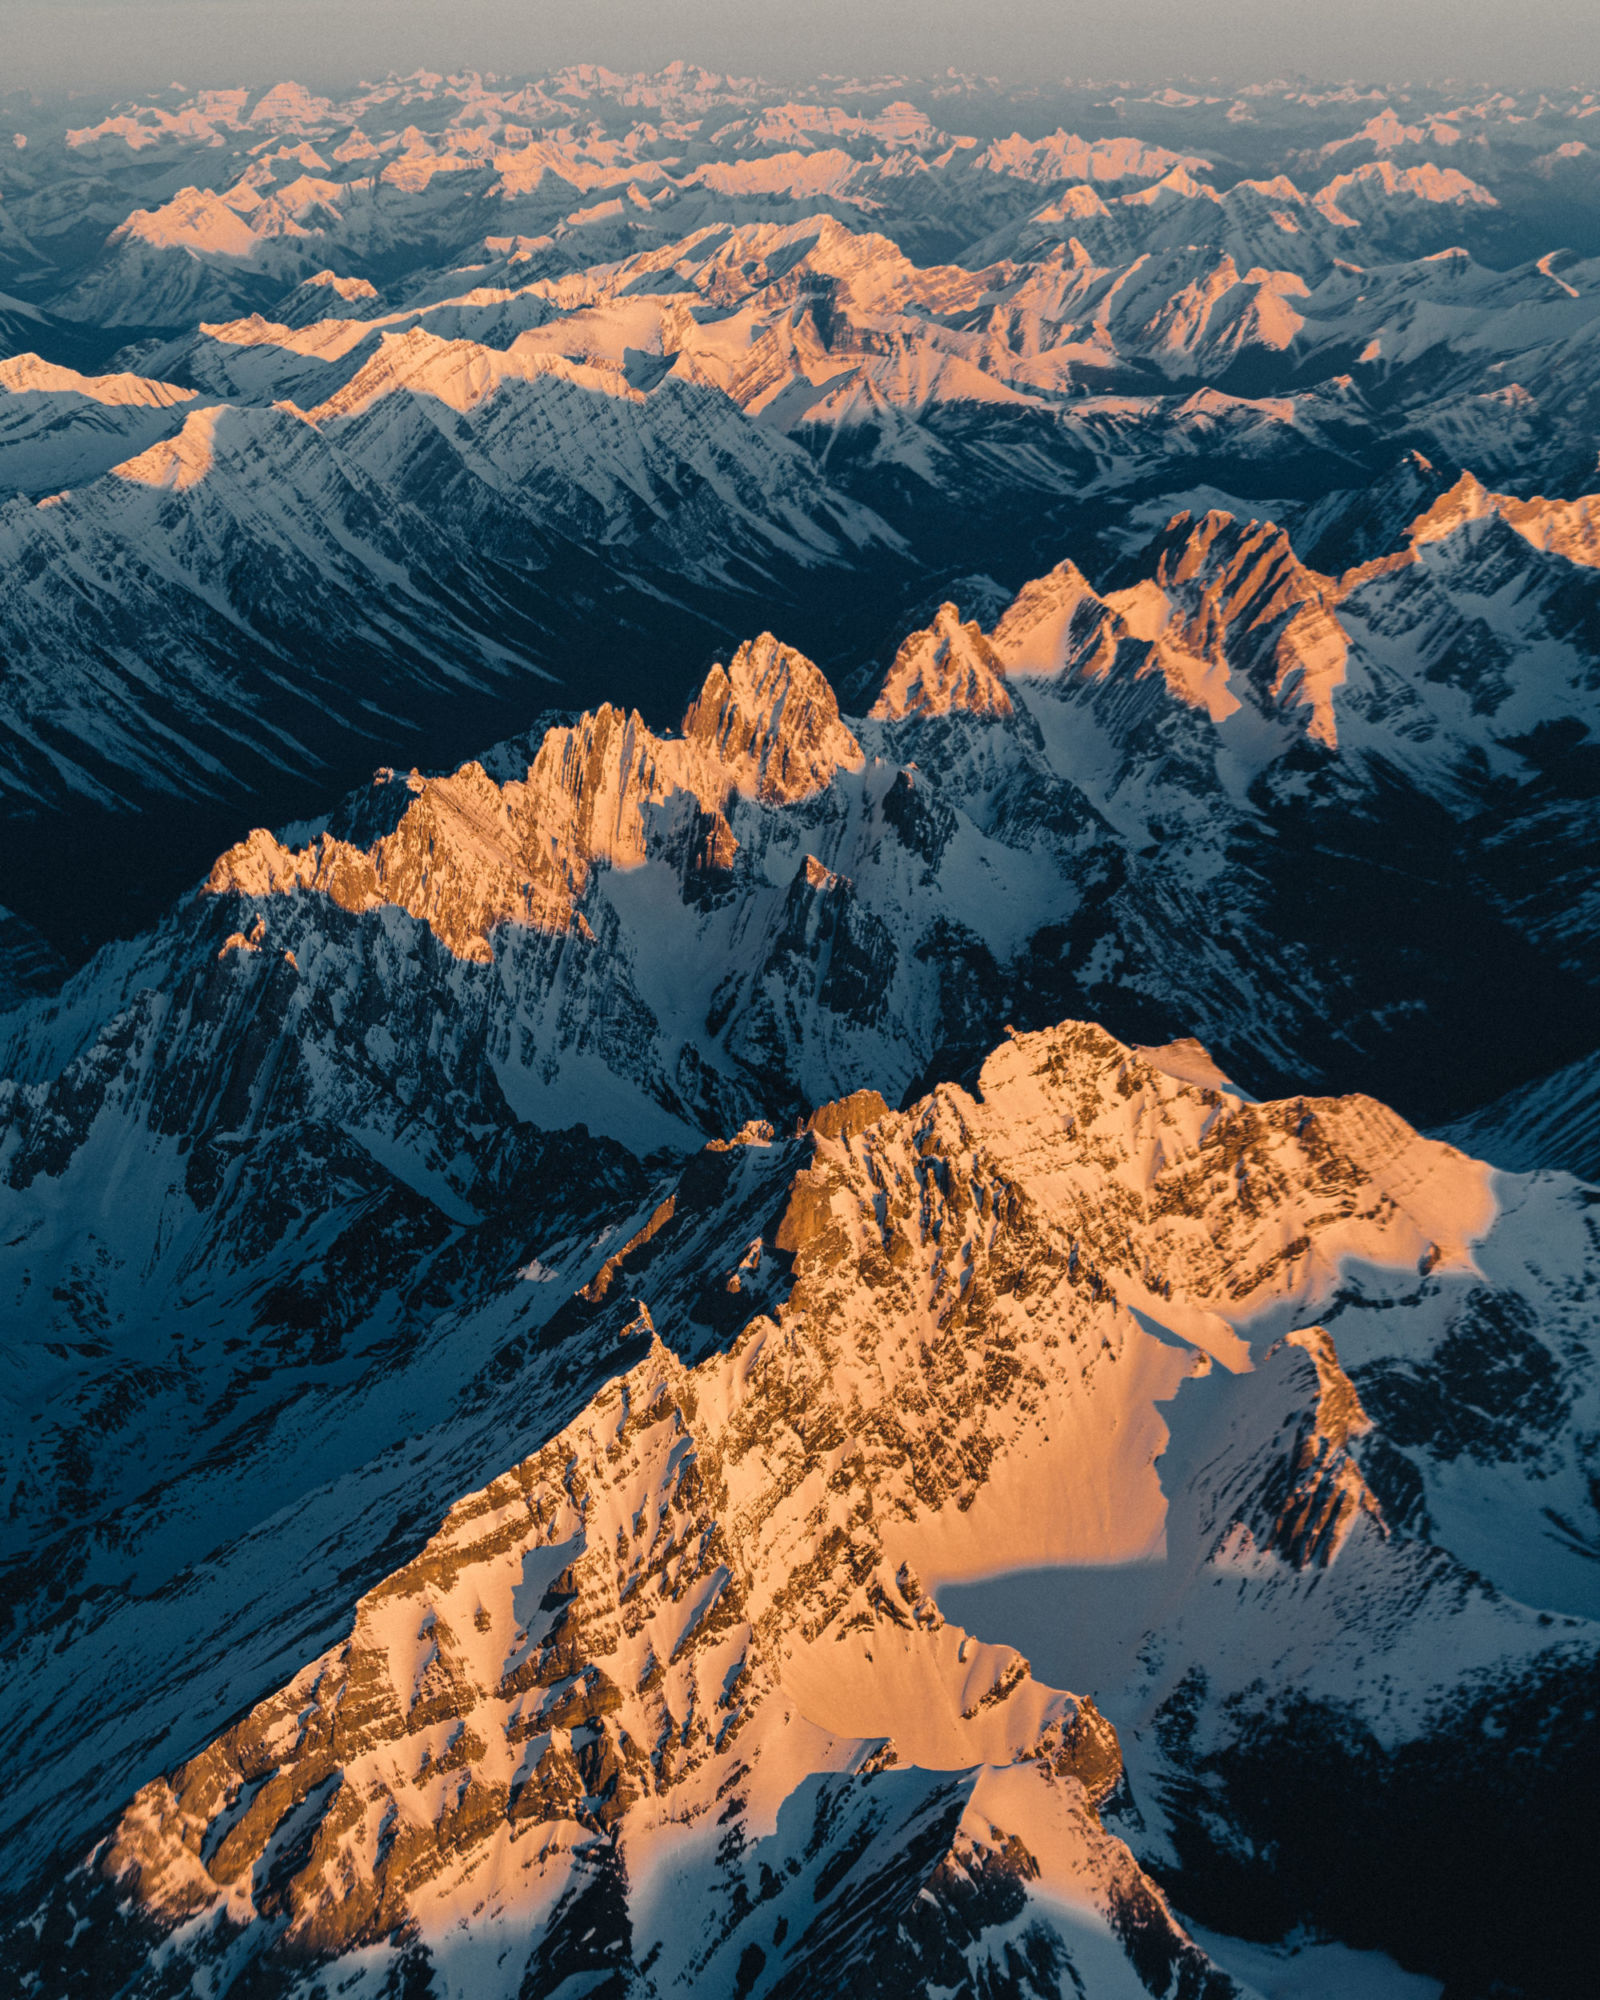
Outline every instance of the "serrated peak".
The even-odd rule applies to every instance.
[[[723,764],[738,789],[769,804],[792,804],[826,787],[840,767],[857,768],[863,760],[862,749],[841,718],[835,693],[824,675],[807,657],[766,632],[740,646],[727,665],[715,664],[683,720],[684,737]]]
[[[1094,654],[1102,670],[1110,662],[1103,643],[1115,617],[1075,563],[1067,559],[1043,576],[1025,584],[1002,615],[990,636],[990,647],[1005,672],[1020,674],[1053,674],[1082,663],[1086,645]],[[1115,636],[1110,637],[1110,652],[1115,652]]]
[[[1480,519],[1496,511],[1498,496],[1492,495],[1469,469],[1462,472],[1456,482],[1413,522],[1408,536],[1413,545],[1441,539],[1466,521]]]
[[[1600,496],[1586,495],[1570,501],[1535,496],[1525,500],[1489,490],[1471,471],[1464,471],[1457,482],[1412,523],[1408,538],[1413,549],[1442,540],[1470,522],[1498,518],[1531,545],[1586,567],[1600,566]]]
[[[876,720],[893,720],[937,716],[959,711],[990,719],[1011,714],[1013,703],[1003,684],[1004,665],[975,622],[963,623],[956,605],[946,602],[939,608],[930,627],[909,636],[900,647],[871,715]]]

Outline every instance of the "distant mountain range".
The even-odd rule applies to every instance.
[[[1350,94],[1008,98],[969,80],[914,97],[866,82],[816,104],[690,69],[646,81],[567,73],[524,86],[419,78],[328,101],[292,85],[117,107],[85,123],[12,99],[17,136],[0,176],[0,492],[6,580],[0,595],[0,807],[7,833],[0,897],[71,959],[156,917],[240,820],[306,817],[382,762],[444,768],[555,704],[622,698],[670,723],[714,656],[765,623],[801,645],[862,701],[899,633],[958,589],[989,610],[1068,551],[1092,570],[1144,541],[1181,504],[1269,517],[1290,531],[1330,493],[1355,499],[1414,455],[1523,497],[1587,492],[1600,444],[1590,240],[1571,229],[1594,171],[1583,96],[1377,106]]]

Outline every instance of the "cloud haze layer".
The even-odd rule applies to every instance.
[[[588,0],[581,8],[547,0],[282,0],[270,7],[235,0],[10,0],[5,70],[13,83],[33,88],[145,87],[177,78],[190,85],[288,74],[316,84],[417,66],[533,71],[584,59],[632,69],[679,57],[764,74],[962,67],[1020,77],[1157,76],[1180,72],[1256,78],[1277,71],[1378,78],[1458,76],[1489,83],[1600,75],[1594,0],[1325,0],[1116,0],[1019,0],[999,13],[955,0],[799,0],[785,6],[772,0]]]

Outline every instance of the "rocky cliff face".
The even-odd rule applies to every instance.
[[[1418,1050],[1464,1100],[1463,1053],[1486,1044],[1517,1083],[1544,1059],[1529,1025],[1581,984],[1591,942],[1578,905],[1561,918],[1572,971],[1539,960],[1540,930],[1497,870],[1498,843],[1548,819],[1556,843],[1584,808],[1574,767],[1483,716],[1432,736],[1397,808],[1395,764],[1369,751],[1385,681],[1351,620],[1345,680],[1328,688],[1338,744],[1315,740],[1315,708],[1272,686],[1285,633],[1306,615],[1349,617],[1346,584],[1295,567],[1272,532],[1212,521],[1169,530],[1147,577],[1096,593],[1069,567],[1029,587],[986,636],[946,614],[908,644],[879,713],[851,724],[805,658],[763,638],[712,671],[677,735],[608,707],[437,779],[386,773],[308,842],[252,834],[160,929],[5,1016],[0,1284],[16,1324],[7,1466],[14,1632],[42,1614],[51,1630],[102,1580],[118,1620],[149,1563],[167,1576],[283,1507],[302,1507],[304,1582],[282,1629],[326,1638],[316,1580],[344,1569],[310,1496],[349,1477],[344,1425],[378,1455],[508,1353],[529,1368],[569,1277],[582,1290],[662,1204],[675,1159],[758,1120],[786,1128],[818,1102],[866,1088],[898,1104],[940,1076],[972,1078],[997,1032],[1098,1004],[1130,1030],[1214,1024],[1223,1063],[1256,1085],[1290,1069],[1393,1069],[1420,1098]],[[405,1532],[510,1456],[471,1424],[431,1457]],[[1153,662],[1170,626],[1207,623],[1213,691],[1239,702],[1218,724]],[[527,1421],[556,1429],[595,1385],[604,1349],[577,1344]],[[1384,1377],[1404,1422],[1472,1362],[1470,1330],[1417,1378]],[[1290,744],[1241,796],[1225,730],[1240,718]],[[1547,637],[1537,655],[1551,709],[1583,714],[1577,652]],[[1412,878],[1376,864],[1399,821],[1440,827],[1441,853],[1411,849]],[[1536,1355],[1483,1393],[1547,1407]],[[1494,758],[1506,774],[1477,822],[1449,807]],[[1582,573],[1534,550],[1521,604]],[[1427,554],[1360,580],[1355,594],[1412,589]],[[264,1619],[253,1673],[282,1656]],[[155,1628],[127,1646],[130,1663],[163,1646]],[[1476,826],[1489,830],[1476,870],[1461,855]],[[384,1531],[351,1571],[370,1582]]]
[[[563,1310],[613,1342],[614,1372],[564,1428],[449,1512],[413,1558],[368,1589],[339,1639],[231,1728],[144,1789],[18,1938],[42,1991],[97,1977],[176,1977],[287,1991],[346,1962],[441,1993],[554,1993],[576,1966],[631,1992],[786,1993],[820,1977],[874,1991],[939,1980],[951,1950],[1003,1981],[1080,1979],[1094,1992],[1233,1991],[1186,1938],[1136,1854],[1219,1914],[1236,1840],[1267,1816],[1316,1811],[1290,1764],[1259,1794],[1218,1781],[1299,1702],[1336,1702],[1350,1757],[1367,1729],[1424,1753],[1455,1704],[1554,1690],[1539,1755],[1557,1754],[1596,1650],[1593,1624],[1527,1607],[1586,1602],[1590,1574],[1540,1504],[1578,1501],[1596,1391],[1593,1357],[1576,1339],[1593,1250],[1573,1183],[1507,1183],[1362,1100],[1259,1105],[1198,1081],[1193,1047],[1139,1052],[1076,1025],[1004,1044],[969,1092],[947,1085],[898,1114],[866,1095],[823,1110],[795,1142],[754,1131],[702,1153],[591,1284]],[[1130,1599],[1149,1632],[1126,1686],[1102,1673],[1117,1724],[1006,1643],[1003,1599],[965,1632],[939,1600],[1018,1570],[1144,1562],[1161,1587]],[[1462,1447],[1400,1419],[1390,1381],[1476,1365],[1467,1326],[1490,1312],[1526,1325],[1552,1400],[1539,1434],[1488,1431]],[[1543,1476],[1513,1503],[1506,1472],[1534,1447]],[[1328,1906],[1307,1886],[1282,1891],[1298,1916],[1325,1920]]]
[[[677,735],[608,707],[439,779],[385,774],[308,843],[252,834],[161,929],[5,1017],[0,1285],[17,1325],[7,1481],[18,1621],[52,1577],[72,1596],[102,1573],[126,1587],[145,1528],[112,1527],[170,1477],[208,1495],[163,1515],[173,1562],[204,1555],[218,1517],[244,1530],[259,1516],[237,1491],[217,1517],[229,1448],[265,1456],[262,1492],[287,1504],[343,1473],[335,1408],[390,1376],[374,1450],[426,1407],[429,1368],[452,1397],[554,1296],[508,1272],[601,1268],[619,1209],[653,1213],[670,1160],[702,1142],[867,1087],[897,1103],[938,1075],[971,1076],[998,1030],[1097,1005],[1131,1032],[1200,1024],[1257,1086],[1291,1069],[1400,1074],[1426,1110],[1470,1104],[1465,1056],[1484,1046],[1516,1085],[1548,1059],[1536,1026],[1582,1027],[1593,941],[1580,903],[1562,909],[1556,934],[1571,970],[1540,956],[1556,888],[1530,902],[1499,859],[1538,830],[1569,854],[1583,771],[1483,717],[1433,733],[1398,807],[1394,762],[1369,751],[1384,680],[1352,617],[1345,679],[1327,690],[1339,743],[1317,741],[1315,707],[1272,687],[1285,637],[1308,614],[1340,620],[1382,587],[1409,594],[1429,553],[1348,586],[1295,567],[1273,534],[1216,521],[1169,530],[1149,577],[1097,594],[1069,567],[1028,587],[987,637],[946,614],[908,643],[877,714],[849,724],[814,666],[765,637],[712,671]],[[1159,648],[1204,623],[1220,722],[1173,688]],[[1577,652],[1547,637],[1537,655],[1551,708],[1584,712]],[[1242,796],[1227,729],[1242,720],[1289,743]],[[1440,852],[1412,846],[1410,878],[1377,864],[1399,820],[1439,827]],[[435,1467],[432,1504],[497,1469],[475,1445]],[[1448,807],[1494,758],[1507,774],[1476,822]],[[1587,1143],[1577,1114],[1552,1120],[1541,1164]],[[1520,603],[1538,602],[1565,559],[1532,552]],[[593,1384],[591,1355],[561,1387],[549,1420]],[[1475,827],[1487,829],[1475,869],[1462,855]],[[1441,1106],[1422,1057],[1456,1094]],[[445,1340],[452,1314],[481,1332]],[[303,1423],[302,1393],[328,1414]]]
[[[546,735],[524,779],[496,785],[476,762],[438,781],[411,778],[396,827],[366,851],[327,834],[295,853],[261,830],[217,860],[205,886],[210,894],[265,898],[308,887],[352,913],[393,905],[425,923],[458,958],[491,962],[490,934],[507,923],[559,933],[576,927],[595,871],[637,869],[666,852],[680,862],[685,884],[730,874],[738,845],[727,816],[740,796],[777,810],[795,806],[829,789],[839,772],[859,770],[863,752],[840,717],[833,690],[812,663],[766,634],[738,649],[728,667],[716,666],[684,719],[682,738],[658,738],[638,716],[607,707]]]

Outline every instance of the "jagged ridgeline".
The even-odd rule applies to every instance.
[[[550,1438],[461,1500],[279,1689],[131,1796],[91,1851],[6,1936],[29,1991],[424,1992],[734,1994],[970,1992],[1225,1995],[1245,1990],[1185,1933],[1161,1886],[1216,1929],[1271,1936],[1302,1923],[1448,1978],[1563,1993],[1564,1912],[1594,1854],[1560,1773],[1590,1740],[1597,1637],[1584,1538],[1597,1387],[1585,1300],[1600,1274],[1585,1186],[1551,1174],[1510,1183],[1363,1099],[1249,1103],[1191,1043],[1137,1052],[1086,1026],[1008,1040],[967,1090],[947,1083],[897,1114],[869,1091],[822,1108],[794,1139],[757,1126],[709,1146],[628,1221],[547,1253],[455,1320],[448,1352],[482,1357],[446,1398],[439,1349],[394,1358],[432,1391],[432,1429],[404,1446],[400,1477],[428,1488],[549,1423]],[[42,1844],[104,1809],[149,1742],[193,1743],[196,1725],[144,1691],[115,1719],[73,1658],[117,1658],[140,1614],[101,1591],[37,1617],[25,1757],[69,1758],[78,1779]],[[210,1681],[263,1641],[242,1600],[296,1546],[346,1563],[378,1524],[324,1487],[186,1573],[161,1614],[166,1641]],[[1096,1661],[1097,1697],[1063,1691],[1045,1663],[951,1620],[928,1580],[1001,1626],[1028,1613],[969,1579],[1060,1565],[1114,1567],[1127,1601],[1090,1635],[1034,1624],[1063,1667]],[[201,1464],[122,1513],[118,1541],[148,1563],[173,1511],[207,1490]],[[296,1428],[352,1398],[312,1364],[296,1370]],[[548,1366],[595,1385],[558,1425]],[[55,1703],[36,1708],[54,1654]]]
[[[452,994],[451,1025],[491,1062],[513,1112],[549,1128],[581,1121],[635,1149],[683,1144],[865,1084],[891,1093],[980,1057],[1001,1027],[1091,1015],[1136,1038],[1197,1032],[1251,1088],[1367,1087],[1430,1124],[1468,1114],[1566,1061],[1586,1062],[1600,1032],[1600,918],[1581,858],[1597,831],[1589,739],[1598,703],[1587,632],[1600,616],[1593,501],[1518,503],[1465,478],[1406,526],[1400,548],[1332,576],[1308,567],[1273,523],[1182,512],[1098,591],[1071,560],[1023,587],[986,633],[948,604],[902,644],[867,716],[851,721],[811,661],[766,634],[714,669],[672,732],[610,705],[434,779],[383,773],[302,845],[258,831],[215,863],[204,894],[148,942],[111,953],[73,989],[72,1016],[123,1004],[173,952],[208,960],[229,934],[298,969],[283,1002],[298,1019],[321,980],[350,976],[311,942],[332,923],[369,967],[393,947],[385,908],[422,926]],[[1539,1163],[1591,1170],[1600,1157],[1591,1120],[1575,1119]]]

